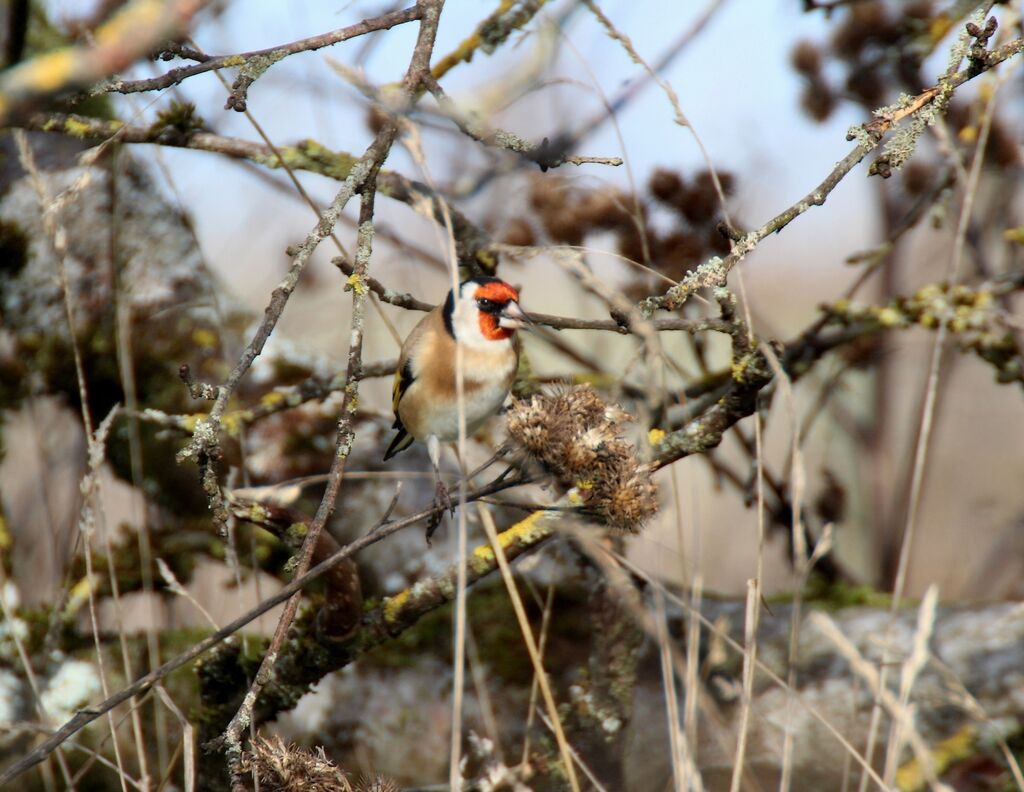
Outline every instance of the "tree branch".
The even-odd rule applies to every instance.
[[[441,512],[444,508],[433,506],[411,516],[386,524],[348,544],[332,556],[314,566],[305,574],[297,578],[244,614],[94,707],[81,710],[30,753],[0,772],[0,788],[40,762],[81,729],[119,705],[144,692],[176,670],[186,665],[237,633],[243,628],[326,574],[347,558],[401,530],[422,522]],[[527,482],[523,477],[516,477],[489,484],[468,494],[465,502],[472,502]]]
[[[133,0],[94,32],[95,46],[72,46],[45,53],[0,73],[0,127],[10,123],[35,104],[49,96],[91,84],[130,65],[150,52],[163,41],[176,37],[185,31],[190,20],[205,4],[206,0]]]
[[[270,66],[286,57],[302,52],[313,51],[373,32],[384,30],[420,19],[420,9],[418,4],[405,9],[394,11],[332,31],[274,47],[230,55],[209,57],[194,65],[178,67],[158,77],[128,81],[122,80],[110,81],[96,88],[95,92],[113,92],[126,94],[166,89],[196,75],[223,68],[240,68],[240,76],[246,76],[249,80],[246,87]],[[191,57],[197,53],[180,52],[185,57]],[[232,108],[240,111],[245,108],[234,103]]]
[[[819,185],[799,201],[774,217],[758,229],[740,238],[726,257],[710,259],[692,271],[678,284],[661,295],[650,297],[640,302],[639,307],[643,314],[649,316],[657,310],[675,310],[683,304],[693,292],[705,287],[724,285],[729,272],[766,237],[781,230],[812,207],[824,205],[827,198],[846,175],[882,142],[884,135],[903,119],[929,107],[940,97],[947,97],[954,89],[1024,50],[1024,38],[1019,38],[989,53],[981,68],[976,64],[939,80],[938,84],[925,90],[891,110],[879,111],[873,120],[851,130],[848,139],[857,139],[857,145],[833,169]]]

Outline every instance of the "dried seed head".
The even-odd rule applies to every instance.
[[[599,498],[595,497],[595,506],[605,521],[612,527],[625,531],[634,531],[655,513],[658,508],[657,488],[649,476],[635,469],[629,477],[613,477],[606,481],[607,491]]]
[[[932,186],[935,174],[935,169],[931,164],[916,160],[912,160],[902,170],[903,188],[909,195],[916,196],[920,195]]]
[[[361,778],[357,784],[353,785],[342,770],[327,758],[322,748],[310,751],[291,745],[286,745],[280,737],[266,738],[258,736],[253,742],[250,750],[242,755],[242,770],[247,774],[255,774],[259,781],[259,789],[263,792],[399,792],[399,787],[391,780],[379,775]]]
[[[314,752],[287,745],[278,737],[269,738],[257,737],[252,744],[251,750],[242,755],[242,770],[248,774],[253,772],[259,779],[260,789],[271,792],[356,792],[343,772],[326,757],[322,748]]]
[[[633,446],[621,437],[622,424],[632,418],[617,405],[608,405],[589,386],[579,386],[556,393],[536,395],[529,399],[515,402],[508,414],[507,425],[510,440],[545,469],[563,489],[579,488],[587,513],[614,528],[625,531],[638,531],[658,509],[657,490],[648,471],[641,466]]]
[[[548,210],[541,217],[542,223],[553,240],[560,243],[571,245],[580,245],[582,241],[584,230],[575,211],[570,206],[560,206],[560,207]]]
[[[656,168],[649,179],[649,190],[654,197],[660,201],[671,204],[684,188],[683,178],[676,172],[663,168]]]
[[[536,236],[532,227],[526,219],[522,218],[514,218],[509,224],[504,235],[504,243],[517,246],[532,246],[536,244]]]
[[[801,94],[801,107],[815,121],[822,122],[828,119],[838,103],[838,98],[823,81],[814,81],[806,85]]]
[[[806,40],[800,40],[791,52],[791,63],[796,70],[802,74],[807,75],[815,75],[821,70],[822,62],[822,54],[816,44]]]
[[[400,792],[400,787],[392,780],[379,775],[369,778],[361,778],[356,788],[355,792]]]

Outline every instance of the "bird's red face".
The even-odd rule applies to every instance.
[[[501,340],[510,338],[521,325],[519,320],[524,315],[518,305],[519,296],[517,290],[505,282],[496,280],[480,284],[473,294],[478,309],[480,333],[488,340]]]

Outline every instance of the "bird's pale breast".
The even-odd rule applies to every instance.
[[[459,415],[454,366],[454,343],[446,355],[425,355],[423,359],[434,359],[435,365],[415,373],[415,379],[399,405],[399,415],[407,430],[419,441],[433,434],[443,441],[455,440],[458,436]],[[471,433],[500,408],[514,379],[519,357],[512,342],[495,341],[493,351],[464,347],[464,398],[467,433]],[[440,359],[450,361],[447,366],[437,364]]]

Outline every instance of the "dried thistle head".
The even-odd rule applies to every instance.
[[[581,497],[586,512],[600,521],[618,530],[636,532],[658,509],[657,489],[648,470],[641,465],[633,446],[622,437],[622,425],[632,417],[616,405],[608,405],[590,386],[578,386],[555,393],[541,394],[515,402],[508,414],[507,427],[511,442],[540,465],[566,490],[575,489]]]
[[[604,521],[614,528],[625,531],[634,531],[658,509],[658,497],[657,488],[649,474],[636,470],[627,476],[622,468],[613,472],[603,483],[601,495],[598,499]]]
[[[373,777],[367,777],[361,778],[356,788],[355,792],[401,792],[400,788],[394,781],[383,776],[378,775]]]
[[[393,781],[382,776],[363,777],[354,786],[348,779],[345,773],[326,757],[322,748],[311,751],[285,744],[280,737],[265,738],[259,735],[253,742],[250,750],[242,755],[242,770],[247,774],[255,774],[259,780],[259,789],[263,792],[399,792],[399,788]]]
[[[259,781],[259,790],[269,792],[356,792],[345,775],[333,762],[326,758],[322,748],[312,751],[305,750],[293,745],[286,745],[280,737],[265,738],[258,735],[253,742],[250,750],[242,756],[242,770],[248,774],[255,774]]]

